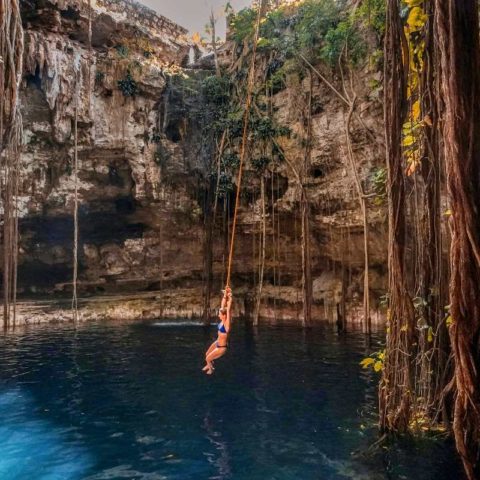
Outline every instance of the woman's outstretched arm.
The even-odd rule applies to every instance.
[[[227,308],[227,299],[228,301],[227,294],[227,290],[225,290],[224,293],[221,303],[221,308]]]
[[[231,319],[231,312],[233,300],[232,293],[231,289],[228,286],[225,293],[226,297],[226,307],[227,311],[226,318],[226,327],[228,331],[230,329]]]

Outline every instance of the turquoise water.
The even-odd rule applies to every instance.
[[[238,327],[233,331],[227,356],[218,361],[215,373],[211,378],[201,373],[203,352],[213,338],[214,330],[190,324],[157,324],[148,325],[116,324],[92,324],[74,329],[71,325],[32,327],[5,334],[0,342],[0,438],[2,449],[0,460],[0,479],[39,480],[187,479],[284,480],[290,479],[355,480],[397,479],[448,480],[461,478],[459,467],[451,447],[442,442],[399,442],[368,456],[360,454],[375,440],[376,374],[361,369],[357,363],[371,351],[378,349],[380,338],[374,338],[369,344],[361,334],[338,335],[325,329],[314,329],[307,333],[299,329],[266,327],[255,330]]]

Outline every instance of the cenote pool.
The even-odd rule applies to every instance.
[[[447,480],[463,478],[452,447],[440,441],[401,442],[368,456],[357,454],[375,441],[376,375],[361,369],[357,363],[371,351],[379,348],[380,337],[375,337],[368,343],[363,335],[354,333],[341,336],[321,327],[307,333],[295,328],[263,327],[257,330],[235,326],[228,355],[218,362],[214,377],[208,377],[201,373],[203,352],[213,338],[214,330],[186,323],[158,323],[154,324],[84,324],[75,330],[72,325],[29,327],[5,334],[0,341],[0,434],[1,443],[0,474],[1,480],[110,479],[195,479],[276,480],[299,479],[423,479]]]

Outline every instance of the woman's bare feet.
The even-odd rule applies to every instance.
[[[213,373],[214,367],[212,366],[214,365],[208,364],[204,367],[203,367],[202,371],[208,372],[206,373],[209,374]]]

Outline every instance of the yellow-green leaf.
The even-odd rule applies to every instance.
[[[403,138],[402,143],[403,146],[406,147],[413,145],[415,142],[415,138],[413,135],[409,134],[410,135],[407,135]]]
[[[452,317],[453,316],[449,315],[448,316],[446,319],[446,325],[447,327],[451,327],[452,326],[454,322]]]
[[[374,371],[377,372],[381,371],[383,368],[383,362],[379,361],[376,361],[374,365]]]
[[[429,327],[427,336],[427,340],[429,343],[433,342],[433,332],[432,327]]]
[[[365,358],[360,362],[360,366],[361,364],[363,368],[367,368],[367,367],[375,362],[375,360],[373,358],[369,357]]]
[[[423,28],[428,18],[428,17],[423,11],[421,7],[415,6],[410,10],[407,21],[407,24],[411,31],[417,31]]]

